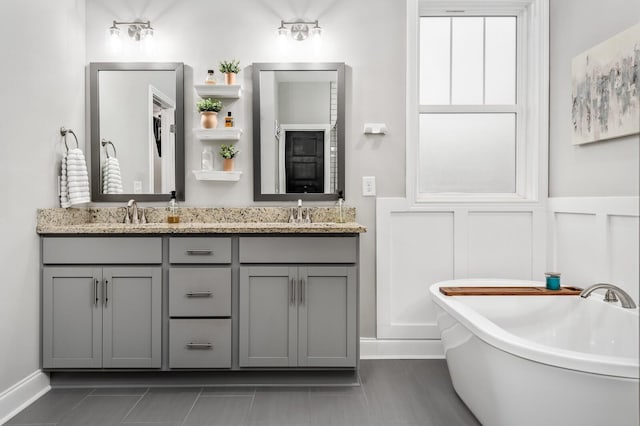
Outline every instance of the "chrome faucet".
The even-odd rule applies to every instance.
[[[612,284],[606,283],[597,283],[583,290],[579,295],[583,298],[587,298],[594,291],[600,289],[607,289],[605,296],[603,300],[606,302],[614,303],[619,300],[623,308],[631,309],[635,309],[636,305],[634,301],[629,294],[620,288]]]
[[[298,199],[297,213],[296,218],[296,222],[299,223],[303,223],[304,221],[303,217],[302,204],[302,200],[300,199]]]
[[[137,203],[134,199],[130,199],[127,204],[127,208],[126,213],[124,220],[124,224],[125,223],[139,224],[140,222],[138,216],[138,210]]]

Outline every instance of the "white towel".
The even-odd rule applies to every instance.
[[[122,180],[120,170],[119,162],[117,158],[113,157],[107,157],[103,166],[102,171],[103,193],[108,194],[119,194],[123,193]]]
[[[80,149],[75,148],[68,151],[63,157],[61,165],[60,190],[60,195],[61,207],[67,208],[73,205],[90,202],[90,194],[89,181],[86,163],[84,155]]]

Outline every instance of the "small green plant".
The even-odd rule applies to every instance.
[[[219,152],[220,156],[225,159],[231,159],[235,157],[236,155],[240,153],[241,152],[234,147],[236,146],[222,144]]]
[[[198,101],[196,105],[199,112],[203,112],[207,111],[214,112],[219,112],[222,108],[222,102],[217,99],[212,99],[206,98]]]
[[[219,71],[222,73],[232,73],[236,74],[240,72],[239,61],[240,60],[233,60],[229,61],[222,61],[220,62]]]

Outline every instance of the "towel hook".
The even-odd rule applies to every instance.
[[[103,138],[101,141],[102,148],[103,147],[105,147],[105,151],[107,155],[107,159],[108,158],[110,157],[106,145],[111,145],[111,146],[113,150],[113,158],[117,158],[117,154],[115,146],[112,142]]]
[[[60,129],[60,134],[64,137],[64,141],[67,152],[69,151],[69,148],[67,142],[67,133],[71,133],[73,135],[76,142],[76,148],[79,148],[79,143],[77,137],[74,132],[74,131],[70,129],[66,129],[62,126]]]

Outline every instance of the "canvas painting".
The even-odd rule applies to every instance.
[[[584,144],[634,134],[640,132],[640,22],[634,26],[573,58],[572,63],[572,110],[573,144]]]

